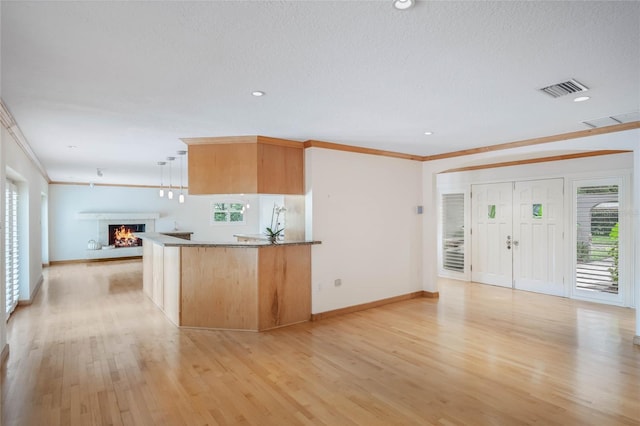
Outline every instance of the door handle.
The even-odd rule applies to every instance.
[[[515,240],[513,241],[513,245],[517,247],[519,245],[519,241]]]

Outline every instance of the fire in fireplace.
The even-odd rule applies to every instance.
[[[145,224],[120,224],[108,225],[109,231],[109,245],[113,245],[115,248],[128,247],[135,247],[142,246],[142,240],[134,236],[133,233],[138,232],[145,232]]]

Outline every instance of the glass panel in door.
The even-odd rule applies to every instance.
[[[465,239],[464,232],[464,193],[454,193],[452,194],[442,194],[442,268],[449,271],[458,272],[464,272],[465,261],[464,256]]]
[[[619,295],[619,237],[620,233],[619,218],[619,185],[586,185],[576,187],[576,272],[575,289],[583,293],[590,293],[594,296],[603,295]]]

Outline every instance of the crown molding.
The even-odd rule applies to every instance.
[[[7,109],[3,101],[0,98],[0,124],[6,129],[8,129],[16,125],[16,124],[12,116]]]
[[[537,163],[558,161],[607,155],[624,154],[633,151],[623,150],[600,150],[596,151],[589,151],[585,152],[552,156],[540,157],[522,160],[518,160],[495,163],[478,165],[451,169],[440,172],[441,173],[449,173],[469,171],[514,166],[518,166]]]
[[[0,123],[5,128],[25,154],[39,171],[48,183],[52,183],[44,167],[38,158],[11,114],[1,98],[0,100]]]
[[[184,143],[190,146],[195,145],[236,144],[263,144],[290,147],[303,149],[305,145],[301,142],[285,139],[256,135],[247,135],[245,136],[233,136],[211,137],[180,138]]]
[[[307,140],[304,144],[304,148],[319,148],[349,152],[382,156],[425,162],[457,157],[522,147],[555,142],[597,135],[631,130],[640,128],[640,121],[632,122],[597,128],[584,130],[561,134],[524,140],[505,143],[464,150],[456,151],[433,155],[422,156],[390,151],[381,150],[314,140]],[[505,163],[496,163],[493,167],[503,167],[514,164]],[[595,151],[595,155],[606,155],[601,151]],[[558,161],[553,159],[555,157],[544,157],[550,159],[542,161]],[[612,151],[609,153],[615,153],[618,151]]]
[[[357,153],[366,154],[396,158],[418,161],[422,161],[423,157],[416,155],[408,154],[397,152],[360,147],[315,140],[308,140],[304,142],[304,148],[320,148],[334,150]]]
[[[138,188],[143,188],[158,189],[162,188],[169,189],[168,185],[162,186],[158,185],[126,184],[106,183],[88,182],[90,181],[50,181],[49,184],[54,185],[84,186],[103,187],[115,187]],[[180,187],[173,186],[171,189],[180,191]],[[183,186],[182,189],[188,191],[188,186]]]
[[[431,161],[443,159],[496,151],[548,143],[556,142],[573,139],[604,134],[636,129],[640,128],[640,121],[625,123],[579,131],[518,141],[493,145],[477,148],[457,151],[434,155],[426,156],[422,157],[422,161]]]

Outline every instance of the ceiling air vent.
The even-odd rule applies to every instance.
[[[572,79],[567,81],[556,84],[542,88],[541,91],[555,98],[563,96],[574,93],[584,92],[589,90],[588,87],[574,79]]]
[[[640,121],[640,111],[632,111],[632,112],[604,117],[599,118],[586,121],[583,121],[583,125],[584,124],[591,128],[596,128],[614,125],[634,122],[635,121]]]

